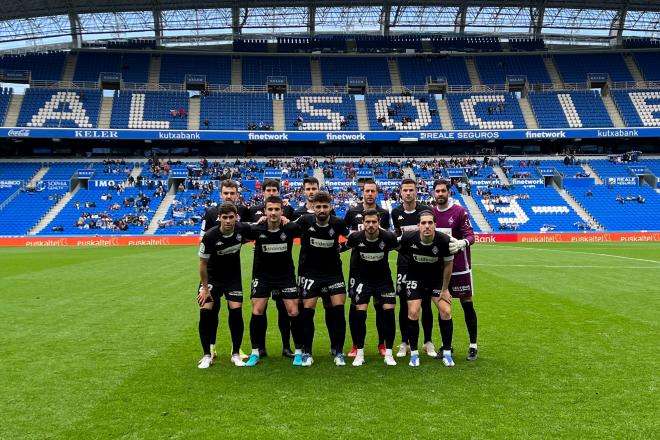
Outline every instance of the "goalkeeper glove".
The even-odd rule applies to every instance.
[[[466,240],[462,239],[458,240],[453,237],[450,238],[449,247],[450,252],[452,255],[464,250],[467,246],[468,244]]]

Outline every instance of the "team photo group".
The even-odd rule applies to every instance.
[[[332,195],[319,189],[319,181],[312,176],[302,180],[306,203],[294,210],[280,195],[279,180],[266,180],[262,185],[263,203],[249,208],[241,204],[238,183],[229,179],[221,182],[221,203],[208,209],[202,223],[203,236],[199,250],[199,336],[204,354],[197,367],[207,369],[217,360],[216,340],[222,296],[227,304],[227,320],[232,343],[231,364],[241,367],[254,367],[266,356],[267,310],[269,297],[276,303],[283,356],[291,358],[294,366],[313,366],[314,318],[318,300],[322,303],[333,361],[336,366],[346,366],[348,356],[356,367],[364,365],[369,302],[374,310],[379,353],[388,367],[397,365],[396,358],[407,358],[410,367],[420,366],[420,351],[449,367],[454,366],[452,340],[453,336],[452,299],[459,300],[464,312],[469,342],[466,360],[477,360],[477,317],[474,307],[470,247],[474,242],[474,233],[467,211],[451,198],[451,182],[436,179],[432,189],[433,205],[419,203],[415,179],[403,179],[399,186],[400,202],[391,212],[377,205],[378,185],[372,181],[363,182],[361,203],[349,209],[343,219],[334,215]],[[251,312],[249,331],[251,350],[248,356],[241,348],[244,333],[241,246],[249,241],[255,244],[250,288]],[[442,346],[437,352],[432,340],[434,321],[433,308],[437,309]],[[349,276],[346,284],[340,254],[350,250]],[[398,326],[402,340],[394,352],[397,325],[394,312],[399,297]],[[301,242],[296,274],[292,249],[296,238]],[[391,274],[389,257],[396,250],[396,283]],[[352,343],[351,351],[345,355],[347,321]],[[345,312],[347,295],[350,299],[348,321]],[[420,348],[420,320],[423,342]]]

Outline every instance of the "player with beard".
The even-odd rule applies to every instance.
[[[240,351],[244,328],[242,309],[243,296],[242,285],[240,253],[242,244],[247,241],[250,226],[244,223],[237,223],[237,210],[234,204],[226,202],[217,208],[219,224],[211,228],[205,233],[199,248],[200,265],[199,270],[201,279],[197,298],[200,308],[199,333],[204,355],[200,361],[198,367],[203,369],[211,366],[215,360],[216,354],[215,346],[221,297],[225,296],[228,307],[228,320],[232,341],[231,362],[237,366],[244,366]]]
[[[249,367],[255,366],[259,362],[260,356],[260,349],[265,348],[267,325],[265,314],[269,297],[281,298],[291,322],[291,332],[294,340],[295,350],[293,366],[302,366],[302,348],[303,344],[301,324],[298,305],[299,301],[292,255],[293,239],[301,237],[301,227],[292,221],[285,225],[282,221],[282,200],[276,196],[271,196],[265,199],[265,209],[266,219],[263,224],[252,225],[248,237],[255,240],[252,281],[252,317],[250,323],[250,335],[252,346],[252,353],[245,365]]]
[[[473,287],[470,246],[475,243],[474,234],[467,211],[461,206],[450,199],[449,194],[450,182],[441,179],[435,181],[433,185],[435,198],[437,206],[433,211],[437,228],[451,237],[450,250],[454,254],[453,271],[449,288],[452,297],[460,299],[470,340],[467,357],[467,361],[473,361],[477,359],[477,317],[473,302]],[[453,334],[453,322],[450,314],[445,313],[440,316],[440,327],[443,340],[443,362],[447,365],[445,358],[448,353],[451,360],[451,342]]]
[[[393,233],[380,228],[380,219],[378,211],[374,209],[365,209],[362,214],[363,218],[363,229],[350,234],[346,242],[342,244],[342,249],[352,249],[349,278],[349,290],[352,301],[356,307],[353,328],[354,343],[357,347],[352,366],[361,366],[365,363],[364,350],[364,344],[366,336],[366,323],[368,304],[371,297],[377,298],[383,307],[383,331],[385,343],[384,363],[390,366],[396,365],[392,352],[396,328],[394,310],[396,303],[396,295],[392,281],[388,257],[389,251],[398,249],[399,245]]]
[[[282,345],[282,356],[292,358],[295,356],[291,348],[290,341],[292,324],[281,297],[274,298],[276,304],[278,315],[278,327],[281,335]],[[278,180],[272,179],[266,179],[263,183],[262,188],[264,200],[271,196],[280,197],[280,184]],[[249,221],[255,223],[259,221],[265,214],[265,209],[263,204],[254,206],[249,209]],[[288,203],[283,202],[282,209],[282,216],[290,220],[294,218],[293,209]],[[268,356],[264,345],[260,353],[261,357]]]
[[[418,230],[411,230],[404,232],[400,240],[399,254],[403,254],[408,257],[406,279],[401,286],[408,304],[408,315],[406,321],[408,328],[407,332],[411,350],[410,366],[417,368],[420,364],[418,348],[419,326],[419,314],[422,303],[424,297],[431,298],[436,305],[440,313],[450,313],[451,307],[451,298],[449,287],[452,271],[452,266],[453,257],[449,249],[450,237],[443,233],[435,230],[435,222],[434,215],[429,209],[418,214]]]
[[[314,325],[315,308],[319,297],[332,305],[324,310],[328,316],[326,322],[330,321],[328,328],[335,365],[341,366],[345,365],[343,350],[346,325],[344,311],[346,293],[341,260],[338,252],[340,236],[347,236],[349,232],[343,220],[331,214],[331,196],[325,192],[317,192],[312,201],[315,214],[302,216],[296,222],[303,230],[298,270],[298,283],[300,296],[303,302],[302,317],[304,323],[305,351],[303,358],[303,366],[313,365],[312,348],[315,330]]]
[[[394,234],[400,238],[405,231],[416,231],[418,227],[419,214],[424,211],[429,211],[430,207],[417,202],[417,185],[413,179],[403,179],[400,185],[401,204],[392,209],[392,223],[394,227]],[[405,284],[407,277],[408,261],[409,257],[404,253],[399,253],[397,260],[397,293],[399,297],[399,325],[402,341],[396,356],[404,358],[410,350],[407,334],[408,326],[408,314]],[[430,357],[436,357],[437,355],[432,339],[433,317],[431,297],[424,294],[421,298],[422,314],[421,318],[424,335],[424,343],[422,348]]]
[[[345,222],[351,231],[359,231],[364,228],[363,219],[364,211],[368,209],[376,209],[379,215],[381,228],[387,230],[390,228],[390,215],[388,211],[377,205],[378,187],[374,181],[368,181],[363,184],[362,203],[349,209],[345,216]],[[376,316],[376,325],[378,336],[378,350],[381,356],[385,356],[386,348],[384,342],[385,338],[383,330],[383,308],[378,297],[374,297],[374,308]],[[355,343],[354,328],[356,316],[355,311],[355,304],[352,302],[349,309],[349,326],[354,344],[351,351],[348,355],[350,357],[355,357],[357,353],[357,347]]]

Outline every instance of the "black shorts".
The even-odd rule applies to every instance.
[[[242,284],[240,280],[233,280],[222,282],[209,279],[209,289],[214,302],[219,301],[224,296],[228,301],[243,302],[243,295]],[[198,287],[198,294],[201,289],[201,282]]]
[[[314,277],[300,276],[298,278],[298,287],[300,298],[305,299],[320,297],[328,297],[346,293],[346,286],[342,275],[335,276]]]
[[[407,270],[398,268],[397,270],[396,289],[397,295],[401,297],[402,299],[406,297],[406,293],[405,284],[407,280]]]
[[[400,293],[402,299],[404,298],[409,301],[416,300],[421,300],[428,297],[431,298],[435,297],[436,298],[440,297],[442,286],[435,283],[430,283],[425,281],[407,280],[402,283],[402,293]]]
[[[350,278],[349,283],[349,295],[354,305],[368,304],[371,297],[383,304],[396,304],[396,295],[392,280],[383,280],[377,283],[366,283],[361,280],[353,278]]]
[[[290,279],[276,280],[277,281],[258,279],[260,278],[253,278],[251,290],[251,298],[269,298],[272,296],[273,299],[279,298],[284,299],[298,299],[298,289],[294,279],[292,276]]]

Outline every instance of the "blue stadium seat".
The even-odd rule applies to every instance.
[[[160,83],[172,83],[181,84],[184,82],[186,74],[198,74],[205,75],[208,84],[231,85],[231,57],[226,55],[194,55],[172,54],[162,54],[161,59]]]
[[[634,52],[633,55],[638,67],[646,81],[660,81],[660,54],[656,51],[652,52]]]
[[[64,191],[46,190],[30,191],[22,190],[19,194],[0,211],[0,225],[2,225],[2,235],[8,236],[25,235],[31,228],[35,226],[51,207],[57,203],[57,197],[63,195]]]
[[[121,73],[123,82],[142,83],[146,83],[148,78],[150,55],[145,53],[117,52],[110,52],[103,50],[96,50],[94,51],[84,51],[78,53],[76,68],[74,75],[74,81],[98,81],[100,72],[108,72]]]
[[[460,56],[452,56],[439,58],[431,57],[401,57],[397,58],[400,73],[401,83],[406,86],[424,85],[427,81],[427,77],[437,78],[438,77],[444,77],[449,85],[471,85],[464,57]]]
[[[66,52],[48,52],[48,53],[14,55],[5,55],[0,58],[0,69],[15,70],[27,70],[31,71],[31,80],[40,80],[57,81],[61,80],[63,72],[67,54]]]
[[[135,92],[123,90],[115,92],[110,128],[153,129],[188,129],[188,110],[189,98],[187,92],[173,91],[147,91]],[[183,117],[172,116],[171,111],[178,112],[179,108],[183,108],[187,114]]]
[[[528,97],[540,128],[578,128],[609,127],[613,125],[600,95],[597,91],[581,91],[541,92],[530,92]]]
[[[387,58],[383,57],[321,57],[320,62],[322,74],[323,84],[327,86],[345,86],[347,83],[347,77],[366,77],[369,86],[391,86],[391,83]]]
[[[242,83],[245,85],[266,85],[268,76],[286,76],[288,84],[295,85],[311,86],[312,82],[311,73],[310,60],[308,56],[297,57],[291,56],[244,56],[241,58],[242,64]]]
[[[490,129],[522,129],[526,127],[517,97],[514,93],[507,92],[503,93],[447,93],[447,100],[454,127],[459,130]]]
[[[285,126],[287,130],[303,130],[307,131],[324,130],[336,131],[343,130],[358,130],[355,104],[353,95],[321,95],[287,94],[284,101],[285,119]],[[304,120],[300,123],[296,120],[299,116]],[[345,121],[343,126],[341,120]]]
[[[0,89],[0,126],[2,126],[4,122],[7,112],[11,98],[13,94],[13,89],[4,87]]]
[[[438,130],[442,129],[439,117],[437,113],[437,105],[432,95],[421,95],[409,96],[377,94],[370,94],[365,96],[370,126],[371,130],[378,130],[389,129],[393,126],[398,130],[426,130],[431,129]],[[403,122],[403,118],[409,118],[412,122]],[[386,118],[382,123],[378,120],[383,118]],[[389,117],[388,113],[397,113]]]
[[[200,129],[247,130],[248,124],[254,123],[259,127],[265,124],[273,126],[273,110],[272,95],[264,93],[211,93],[207,96],[201,96],[200,122]],[[204,122],[208,120],[208,125]]]
[[[609,53],[587,54],[579,53],[581,54],[557,54],[553,56],[555,63],[564,83],[583,83],[587,82],[587,74],[592,73],[608,73],[613,82],[634,81],[626,65],[622,55],[619,53]]]
[[[99,90],[63,90],[32,88],[27,88],[17,122],[17,126],[40,127],[85,128],[97,127],[103,93]]]
[[[660,90],[612,90],[612,97],[626,125],[634,127],[660,127]]]
[[[506,84],[506,75],[526,75],[529,84],[548,84],[552,82],[547,71],[542,57],[538,55],[518,55],[496,56],[484,56],[474,56],[474,58],[482,84]]]

